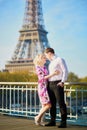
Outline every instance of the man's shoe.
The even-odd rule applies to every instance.
[[[57,127],[60,128],[66,128],[67,127],[66,122],[61,122],[61,124]]]
[[[46,126],[55,126],[57,124],[54,122],[50,122],[47,124],[44,125]]]

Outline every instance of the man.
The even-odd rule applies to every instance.
[[[50,63],[48,67],[49,73],[50,74],[55,71],[58,70],[61,72],[59,74],[54,76],[50,78],[49,77],[48,87],[48,91],[52,105],[51,110],[50,108],[51,121],[47,124],[44,126],[55,126],[56,124],[56,101],[58,102],[60,110],[61,116],[61,122],[59,126],[57,127],[60,128],[66,128],[67,126],[66,122],[67,118],[67,114],[66,105],[64,99],[64,83],[67,79],[68,73],[67,67],[65,62],[64,59],[61,58],[56,56],[55,53],[54,49],[52,48],[46,48],[45,53],[46,56],[49,61],[50,59]]]

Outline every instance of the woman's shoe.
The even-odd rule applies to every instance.
[[[41,126],[45,126],[45,123],[41,121],[40,124]]]
[[[35,123],[36,125],[40,125],[40,122],[37,116],[33,119],[35,119]]]

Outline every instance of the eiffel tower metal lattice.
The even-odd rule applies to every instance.
[[[45,48],[49,47],[49,45],[47,37],[47,33],[48,33],[45,29],[43,17],[42,8],[42,1],[40,0],[26,0],[26,4],[25,9],[24,17],[22,29],[19,31],[20,33],[19,39],[12,57],[11,61],[9,61],[9,62],[5,67],[8,71],[12,72],[16,71],[21,70],[21,69],[18,69],[17,66],[20,67],[22,66],[22,69],[23,70],[24,63],[30,63],[31,61],[33,66],[33,60],[35,56],[36,55],[44,51]],[[31,63],[30,65],[28,64],[28,66],[31,66]],[[28,67],[27,69],[29,69]]]

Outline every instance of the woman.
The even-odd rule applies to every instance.
[[[41,123],[41,119],[44,114],[47,110],[51,108],[51,103],[48,95],[47,88],[47,79],[55,75],[58,75],[59,73],[59,71],[53,72],[53,73],[49,75],[47,69],[44,64],[46,63],[46,58],[44,54],[39,54],[35,57],[34,62],[36,68],[36,72],[38,77],[38,93],[40,101],[42,105],[42,107],[39,113],[35,118],[35,123],[36,125],[40,125]]]

